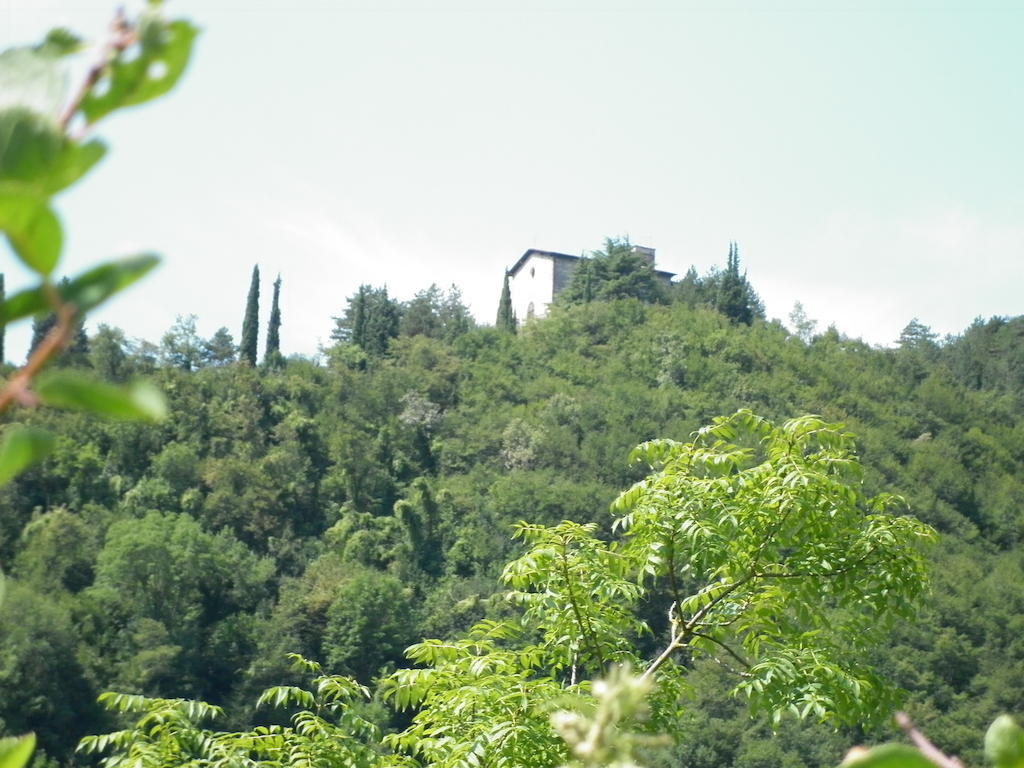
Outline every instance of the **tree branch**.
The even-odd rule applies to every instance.
[[[581,632],[585,638],[601,668],[605,668],[605,662],[600,650],[600,646],[593,634],[589,621],[584,618],[578,604],[572,588],[572,581],[568,566],[567,546],[563,538],[562,543],[562,553],[561,562],[563,574],[570,603]]]
[[[705,606],[700,609],[684,624],[680,633],[676,635],[673,626],[673,636],[669,644],[641,676],[641,680],[650,679],[654,674],[671,656],[678,649],[684,647],[687,642],[695,633],[695,629],[712,608],[738,589],[755,578],[759,575],[751,573],[730,585],[708,602]]]
[[[123,8],[119,8],[115,14],[110,26],[111,35],[103,47],[99,60],[91,66],[83,82],[63,111],[59,119],[59,124],[62,130],[67,131],[69,125],[74,116],[88,92],[100,79],[112,60],[137,40],[137,29],[128,21]]]
[[[895,718],[897,724],[923,756],[941,768],[964,768],[963,763],[956,757],[947,756],[936,747],[917,729],[913,725],[908,715],[902,711],[896,713]]]
[[[709,641],[720,647],[730,655],[734,659],[744,667],[749,669],[750,663],[747,661],[735,651],[723,642],[709,635],[694,631],[691,632],[691,636],[701,638]]]
[[[37,399],[29,389],[32,380],[39,372],[68,342],[73,332],[76,308],[72,303],[62,303],[53,286],[47,286],[51,293],[51,303],[55,304],[57,323],[33,352],[24,366],[13,374],[0,391],[0,414],[16,402],[28,406],[36,405]]]

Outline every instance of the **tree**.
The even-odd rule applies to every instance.
[[[401,662],[404,650],[415,637],[411,601],[401,582],[395,576],[364,568],[357,568],[345,582],[337,588],[336,595],[327,612],[327,622],[323,639],[324,654],[330,668],[366,681],[371,681],[385,664]]]
[[[901,331],[898,343],[901,349],[917,350],[931,355],[938,350],[937,339],[938,335],[932,331],[930,327],[922,323],[915,317]]]
[[[801,302],[797,301],[794,305],[789,317],[791,325],[797,337],[805,343],[810,343],[813,337],[818,322],[808,316]]]
[[[74,746],[76,735],[103,723],[94,703],[96,692],[76,653],[78,636],[70,611],[59,599],[54,599],[12,580],[8,584],[0,630],[0,725],[7,734],[22,734],[31,729],[39,736],[41,745],[53,754],[68,752]],[[1,746],[7,739],[0,739]]]
[[[715,308],[735,322],[751,325],[755,318],[763,318],[764,311],[759,298],[750,285],[745,273],[740,274],[738,247],[733,241],[730,245],[726,268],[719,276]]]
[[[118,671],[122,685],[144,686],[152,693],[190,690],[196,696],[222,695],[240,659],[227,657],[216,648],[221,635],[231,632],[241,635],[245,624],[237,616],[265,599],[272,563],[256,556],[227,533],[213,534],[204,531],[197,521],[186,515],[163,514],[153,511],[138,519],[123,519],[109,527],[104,545],[96,560],[96,580],[88,594],[103,605],[115,637],[104,639],[120,648]],[[155,679],[144,659],[158,649],[163,653],[173,648],[176,659],[170,675]],[[233,642],[244,644],[247,638],[239,636]],[[125,626],[134,632],[119,633]]]
[[[202,342],[201,357],[204,365],[216,366],[234,362],[237,354],[237,348],[230,333],[226,327],[221,327],[208,339]]]
[[[595,251],[580,260],[568,285],[559,295],[559,301],[567,304],[586,303],[592,300],[607,301],[625,298],[635,298],[648,303],[668,303],[668,287],[666,281],[657,274],[652,263],[634,248],[628,237],[618,238],[606,238],[603,250]]]
[[[674,299],[686,304],[687,306],[694,307],[700,304],[706,303],[705,288],[701,279],[698,275],[696,268],[691,265],[682,279],[674,284]]]
[[[444,294],[437,312],[441,322],[442,333],[441,339],[449,343],[454,341],[476,327],[473,317],[463,300],[461,290],[453,283]]]
[[[101,324],[96,331],[90,341],[90,363],[92,367],[103,379],[113,381],[123,381],[127,378],[130,367],[127,352],[129,343],[121,329]]]
[[[281,282],[281,278],[279,274],[273,285],[274,290],[270,315],[268,324],[264,362],[271,365],[277,365],[281,359],[279,334],[281,323],[281,317],[279,305],[279,298]]]
[[[162,338],[161,343],[161,360],[164,365],[187,371],[195,370],[201,366],[203,354],[203,343],[196,331],[197,316],[193,314],[185,316],[178,315],[175,322]]]
[[[464,303],[459,289],[453,284],[447,291],[442,291],[435,283],[428,288],[417,292],[413,298],[400,307],[399,336],[421,336],[451,342],[468,332],[474,325],[472,317]]]
[[[241,334],[240,349],[239,348],[240,359],[251,366],[255,366],[257,359],[259,302],[260,285],[259,268],[256,264],[253,269],[251,281],[246,301],[246,305]]]
[[[375,288],[369,285],[361,285],[357,293],[350,297],[344,315],[340,317],[335,317],[335,327],[331,335],[335,340],[356,345],[369,355],[378,356],[383,355],[387,350],[390,340],[398,336],[402,312],[400,304],[389,297],[386,286],[381,288]]]
[[[509,275],[507,270],[504,275],[503,284],[499,302],[496,320],[496,329],[510,333],[516,333],[516,321],[512,305],[510,292]]]
[[[550,527],[520,523],[518,531],[530,550],[503,570],[509,600],[523,609],[520,620],[483,622],[459,642],[428,640],[409,648],[408,657],[426,668],[400,670],[385,683],[385,694],[401,708],[417,707],[412,726],[388,740],[437,766],[455,766],[472,754],[493,765],[554,764],[565,756],[540,712],[549,700],[580,693],[579,680],[616,664],[628,664],[655,687],[650,697],[654,722],[665,728],[678,714],[681,677],[696,658],[709,658],[736,672],[735,691],[778,720],[786,712],[844,724],[868,721],[892,710],[893,690],[866,662],[866,652],[895,617],[907,615],[926,584],[924,564],[917,542],[932,537],[932,530],[913,519],[888,514],[901,500],[887,495],[865,498],[851,434],[810,415],[776,426],[744,410],[700,430],[693,442],[654,441],[641,445],[633,456],[659,469],[621,495],[613,506],[623,540],[607,542],[597,536],[596,526],[567,522]],[[657,601],[669,624],[660,631],[663,648],[645,659],[634,639],[650,630],[635,614],[640,601]]]

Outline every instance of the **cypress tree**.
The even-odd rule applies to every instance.
[[[244,318],[242,327],[239,351],[241,360],[252,366],[256,365],[257,358],[258,336],[259,292],[259,268],[256,264],[253,270],[251,282],[247,298]]]
[[[504,276],[504,280],[497,313],[496,326],[498,330],[506,331],[512,333],[516,333],[516,321],[512,307],[508,272],[506,271]]]
[[[281,324],[281,319],[279,305],[279,297],[281,281],[279,274],[273,285],[272,305],[268,323],[264,364],[276,364],[280,355],[280,348],[279,331]]]

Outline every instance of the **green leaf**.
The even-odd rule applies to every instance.
[[[7,324],[22,318],[35,315],[46,310],[49,306],[44,291],[41,287],[37,287],[19,292],[0,305],[0,323]]]
[[[858,755],[843,761],[842,768],[936,768],[935,764],[923,756],[916,748],[902,744],[885,744],[870,749]]]
[[[103,157],[107,147],[97,139],[80,145],[66,137],[56,123],[23,107],[0,110],[0,181],[17,181],[46,195],[53,194],[75,182]]]
[[[24,264],[41,275],[48,275],[57,264],[62,244],[62,231],[58,220],[47,204],[46,198],[21,184],[0,182],[0,231],[5,233],[14,251]]]
[[[159,264],[159,257],[150,253],[104,264],[89,270],[68,283],[56,286],[62,298],[75,304],[80,312],[86,312],[96,307],[112,295],[135,282]],[[6,324],[51,309],[44,291],[40,286],[17,293],[0,306],[0,322]]]
[[[0,443],[0,486],[4,485],[29,466],[45,457],[53,449],[53,438],[47,432],[34,428],[13,426],[7,428]]]
[[[20,107],[54,120],[59,116],[66,95],[66,80],[57,59],[47,50],[24,47],[6,50],[0,53],[0,109]]]
[[[33,389],[43,403],[55,407],[86,411],[104,416],[121,419],[156,421],[166,417],[166,405],[162,395],[153,385],[146,382],[138,382],[123,388],[94,380],[70,371],[54,371],[42,376]]]
[[[106,263],[89,270],[73,280],[62,292],[63,298],[74,303],[82,313],[91,310],[111,296],[140,279],[159,263],[159,257],[153,254],[143,254],[137,256]]]
[[[985,753],[988,759],[998,768],[1022,768],[1024,764],[1024,731],[1016,723],[1011,716],[1005,714],[998,717],[990,726],[985,736]]]
[[[42,43],[34,49],[42,54],[55,57],[68,55],[78,52],[84,48],[83,40],[66,28],[61,27],[51,29]]]
[[[34,750],[36,741],[35,735],[31,733],[20,737],[12,737],[0,739],[0,768],[21,768],[28,764]]]
[[[121,52],[110,66],[106,75],[97,82],[82,101],[81,108],[87,122],[93,123],[116,109],[142,103],[164,94],[174,87],[188,63],[192,46],[198,30],[187,21],[181,20],[167,23],[151,10],[140,21],[138,35],[140,48],[137,55],[130,59]]]

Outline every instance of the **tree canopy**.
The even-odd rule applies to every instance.
[[[603,249],[591,252],[580,260],[568,285],[558,296],[559,303],[569,304],[630,298],[652,303],[664,303],[668,301],[668,285],[666,279],[658,275],[651,260],[631,244],[628,237],[616,238],[608,237],[605,241]]]

